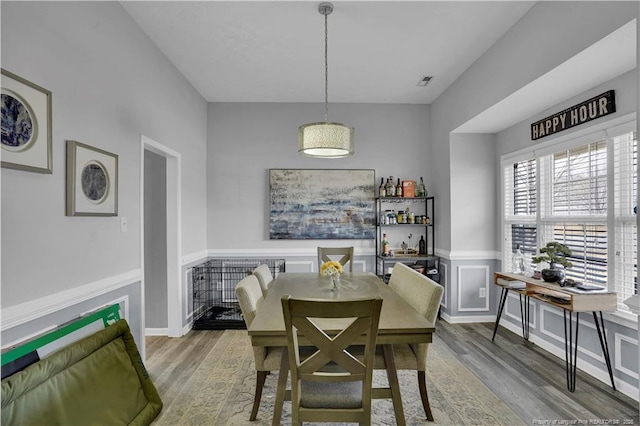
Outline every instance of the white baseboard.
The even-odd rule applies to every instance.
[[[168,336],[169,334],[168,328],[146,328],[145,331],[145,336]]]

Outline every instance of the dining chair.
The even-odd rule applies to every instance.
[[[318,253],[318,269],[324,262],[332,260],[337,260],[344,266],[349,262],[349,272],[353,272],[354,247],[318,247],[317,251]]]
[[[263,297],[266,297],[270,283],[273,281],[273,276],[267,264],[262,264],[255,268],[252,273],[257,277],[262,291]]]
[[[401,262],[397,262],[394,266],[388,284],[396,293],[429,321],[435,323],[444,290],[442,286],[424,275],[414,270]],[[418,384],[423,407],[428,421],[433,421],[433,416],[430,408],[426,384],[426,372],[429,343],[421,343],[417,344],[393,344],[396,368],[398,370],[417,370]],[[384,360],[381,354],[376,354],[375,369],[381,369],[385,368]]]
[[[263,347],[253,346],[254,360],[256,371],[256,385],[253,405],[249,421],[252,421],[256,419],[260,403],[262,392],[267,375],[272,371],[279,371],[282,354],[282,348],[278,347]],[[255,317],[258,306],[263,299],[261,286],[256,275],[249,275],[236,284],[235,292],[246,326],[249,327]]]
[[[291,377],[292,425],[300,425],[305,421],[328,422],[357,422],[362,425],[371,425],[371,405],[373,366],[378,327],[382,302],[380,297],[365,299],[339,300],[295,299],[288,295],[284,295],[281,300],[288,343],[287,347]],[[361,360],[349,351],[349,344],[365,335],[364,356]],[[318,320],[329,318],[332,330],[339,333],[329,336]],[[304,338],[305,343],[301,346],[299,338]],[[312,344],[312,354],[307,351]],[[307,353],[303,353],[306,346]]]

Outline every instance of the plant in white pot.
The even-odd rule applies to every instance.
[[[541,269],[541,274],[544,281],[551,282],[557,282],[563,287],[565,280],[565,272],[564,268],[570,268],[573,264],[565,258],[572,254],[571,250],[565,245],[555,241],[553,241],[548,243],[540,249],[540,255],[533,257],[532,261],[536,264],[543,262],[549,263],[549,269]]]

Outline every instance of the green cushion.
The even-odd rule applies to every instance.
[[[162,401],[144,366],[133,337],[125,320],[121,320],[107,328],[70,345],[2,381],[2,392],[1,417],[3,425],[33,425],[54,424],[77,425],[108,425],[126,424],[143,425],[150,424],[162,408]]]

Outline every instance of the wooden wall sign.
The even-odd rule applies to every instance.
[[[614,90],[610,90],[602,94],[536,122],[531,124],[531,139],[535,140],[570,128],[604,116],[615,112],[616,111]]]

